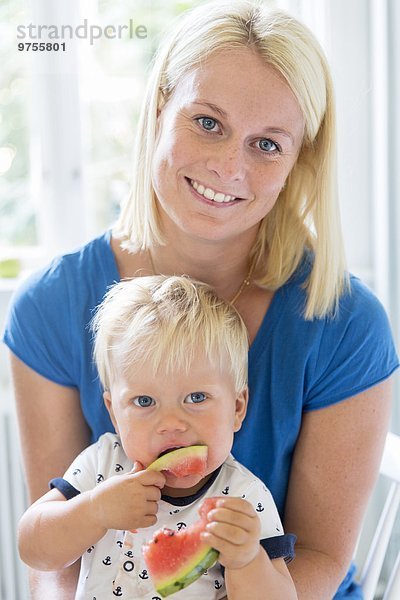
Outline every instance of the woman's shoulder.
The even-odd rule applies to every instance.
[[[14,295],[9,306],[3,336],[3,340],[12,352],[33,369],[47,378],[63,385],[76,385],[82,364],[82,356],[89,357],[90,353],[88,342],[90,338],[89,325],[95,307],[100,303],[107,289],[118,277],[109,243],[109,234],[103,234],[74,251],[56,258],[48,265],[26,278]]]
[[[340,299],[339,308],[352,314],[360,314],[364,312],[370,313],[371,311],[378,312],[384,311],[382,303],[372,289],[356,275],[350,274],[349,277],[349,289],[345,291]]]
[[[66,300],[66,295],[75,297],[84,290],[93,287],[101,287],[104,294],[104,282],[116,279],[117,273],[109,241],[110,232],[106,232],[77,249],[54,258],[50,263],[31,274],[24,280],[17,290],[14,297],[14,304],[26,300],[31,301],[46,299],[54,301],[58,298]]]
[[[321,351],[325,349],[327,356],[333,351],[342,350],[346,348],[355,352],[359,346],[365,348],[367,344],[372,346],[379,344],[386,348],[394,348],[390,322],[383,304],[372,290],[356,276],[350,274],[348,279],[349,285],[343,293],[333,314],[311,320],[305,320],[304,313],[307,297],[305,285],[304,271],[301,277],[292,277],[277,293],[276,303],[272,308],[271,318],[269,324],[267,314],[266,325],[275,323],[273,338],[277,344],[290,340],[292,347],[305,354],[315,354],[321,357]]]
[[[283,316],[277,328],[274,343],[278,346],[288,348],[286,355],[290,352],[291,364],[298,364],[303,380],[304,401],[303,410],[311,410],[329,405],[359,393],[390,376],[397,367],[399,363],[388,316],[384,307],[374,292],[356,276],[349,274],[349,285],[339,300],[337,309],[333,315],[313,320],[305,320],[301,312],[306,296],[306,291],[302,282],[293,280],[286,287],[285,305],[279,308]]]
[[[382,304],[374,292],[358,277],[351,273],[346,274],[347,282],[340,297],[336,308],[332,313],[321,319],[317,318],[310,322],[318,324],[322,327],[329,325],[332,327],[339,327],[345,323],[354,319],[358,319],[361,315],[369,318],[382,317],[387,315]],[[304,321],[303,316],[307,298],[306,284],[312,269],[313,261],[312,253],[306,252],[300,264],[286,284],[282,288],[282,297],[285,301],[293,318]]]

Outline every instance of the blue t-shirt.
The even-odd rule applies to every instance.
[[[250,398],[247,415],[241,430],[236,434],[232,452],[238,460],[265,482],[272,494],[281,516],[283,512],[293,452],[300,429],[303,412],[326,407],[361,392],[389,377],[399,364],[386,314],[377,298],[355,277],[351,277],[351,293],[342,297],[337,318],[307,321],[302,317],[306,296],[302,286],[311,266],[306,259],[291,279],[276,292],[249,351],[249,384]],[[84,415],[90,427],[93,441],[105,432],[114,430],[102,398],[102,392],[92,358],[92,338],[89,326],[95,308],[101,301],[107,289],[120,279],[110,242],[111,234],[107,232],[76,251],[56,259],[47,267],[30,277],[17,292],[10,309],[4,340],[16,356],[38,373],[59,384],[78,388]],[[348,575],[334,600],[362,598]]]

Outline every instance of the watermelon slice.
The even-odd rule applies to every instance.
[[[215,507],[218,497],[205,499],[199,510],[200,519],[188,528],[177,531],[166,528],[158,530],[154,535],[151,541],[143,545],[142,549],[148,572],[158,593],[164,598],[185,588],[199,578],[206,570],[214,565],[219,555],[218,551],[205,544],[200,538],[200,533],[205,529],[208,512]]]
[[[149,470],[162,471],[167,471],[177,477],[183,477],[194,474],[198,474],[203,478],[205,474],[208,449],[206,445],[195,445],[186,447],[178,448],[159,457],[147,467]]]

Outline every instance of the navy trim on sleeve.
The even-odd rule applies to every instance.
[[[294,545],[297,539],[296,535],[292,534],[283,534],[285,535],[270,537],[270,538],[259,540],[262,546],[268,555],[271,560],[279,558],[284,558],[286,563],[290,562],[294,559],[295,555]]]
[[[60,491],[64,495],[67,500],[71,499],[80,494],[81,492],[71,485],[69,482],[62,478],[55,478],[50,481],[49,485],[50,489],[56,489]]]
[[[285,562],[288,563],[294,559],[295,555],[294,546],[297,539],[296,535],[292,534],[283,534],[285,535],[276,536],[260,540],[260,543],[268,555],[271,560],[280,558],[284,558]],[[225,567],[221,566],[222,574],[225,579]]]

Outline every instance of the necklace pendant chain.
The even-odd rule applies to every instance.
[[[251,283],[251,280],[255,265],[255,260],[253,259],[250,265],[249,270],[246,276],[240,285],[238,290],[234,296],[230,301],[233,306],[247,286],[248,287]],[[157,274],[154,264],[152,254],[149,248],[148,253],[152,269],[153,275]]]
[[[242,282],[238,290],[234,296],[230,301],[230,302],[233,306],[247,286],[248,287],[251,283],[251,280],[255,265],[255,260],[253,259],[250,265],[249,271],[248,272],[246,276]]]

